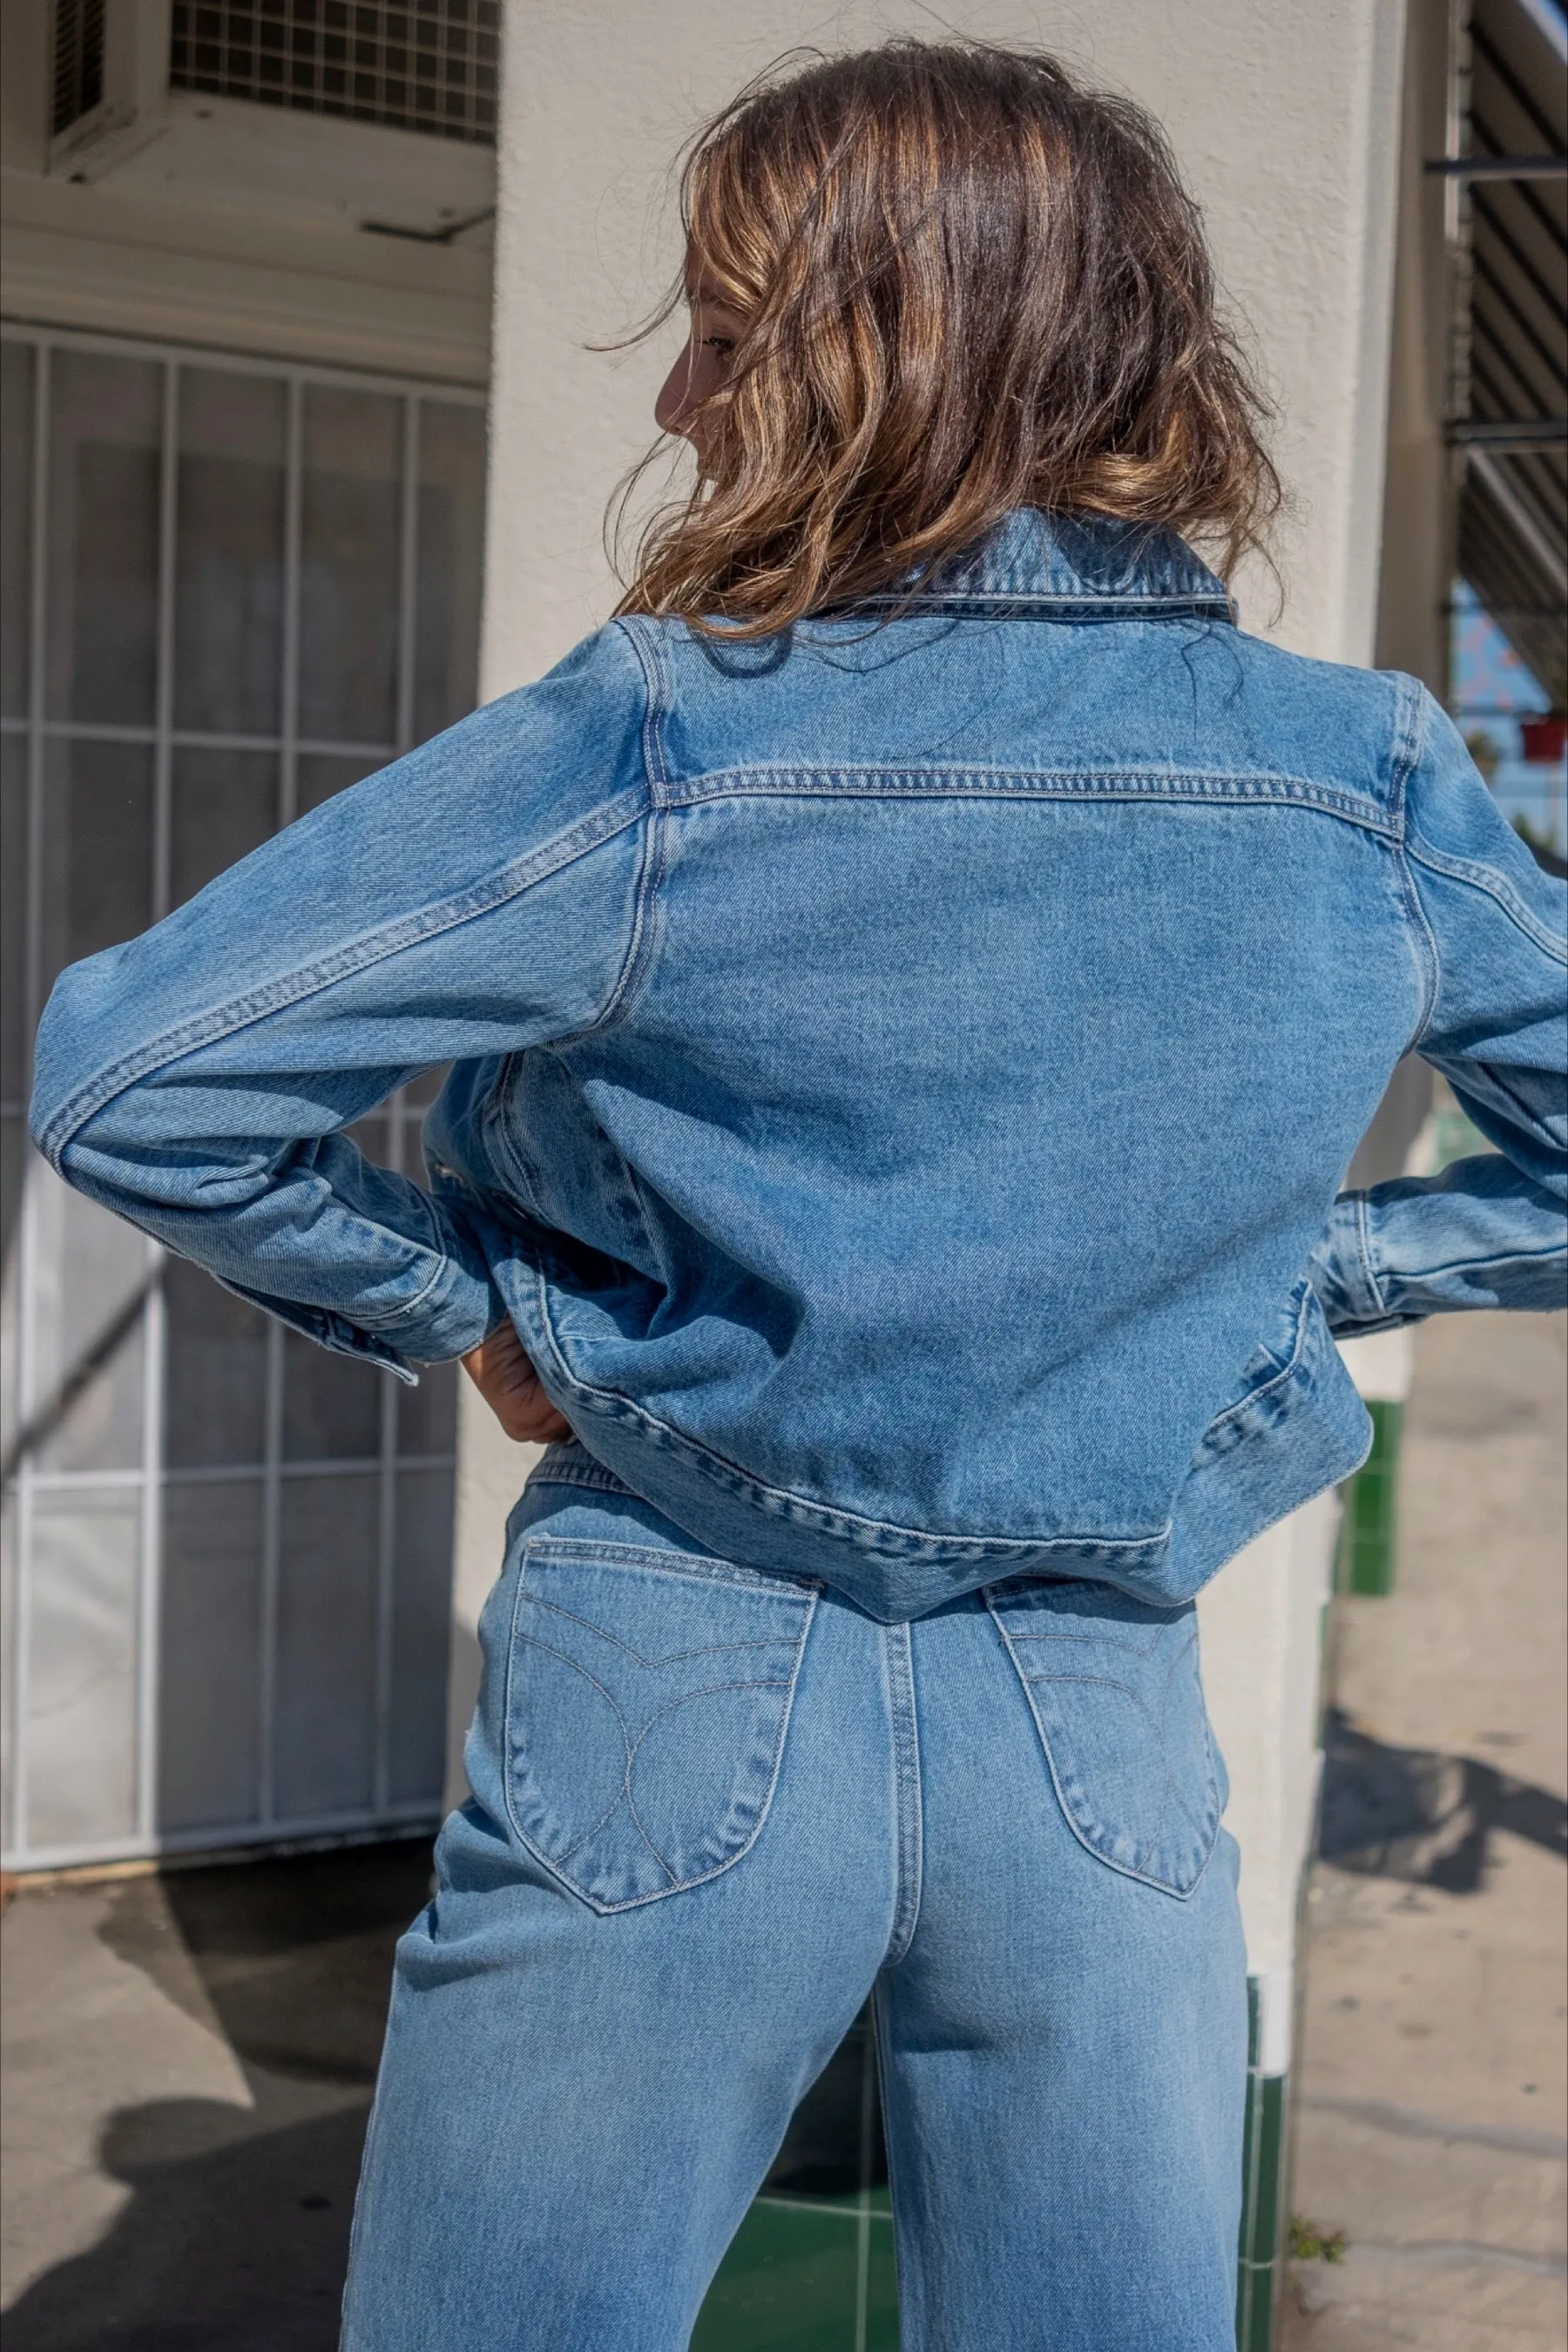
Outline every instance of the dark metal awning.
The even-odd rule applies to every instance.
[[[1438,161],[1436,169],[1463,181],[1469,208],[1468,414],[1454,420],[1449,435],[1467,457],[1458,513],[1458,567],[1508,639],[1559,704],[1568,701],[1568,86],[1562,14],[1552,0],[1472,0],[1468,128],[1463,156]]]

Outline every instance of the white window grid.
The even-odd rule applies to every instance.
[[[134,1469],[41,1470],[30,1437],[51,1402],[37,1392],[37,1164],[29,1149],[17,1219],[18,1275],[14,1362],[16,1432],[5,1486],[16,1512],[9,1656],[5,1663],[8,1817],[0,1867],[30,1871],[174,1853],[411,1831],[438,1820],[441,1791],[402,1802],[391,1797],[392,1618],[398,1471],[455,1469],[455,1454],[399,1452],[396,1419],[398,1382],[383,1376],[374,1454],[284,1461],[285,1328],[268,1318],[264,1450],[259,1463],[181,1468],[165,1464],[163,1403],[167,1329],[161,1275],[167,1253],[149,1239],[140,1297],[142,1402],[142,1458]],[[45,758],[51,740],[110,741],[150,747],[153,760],[153,919],[170,910],[172,761],[179,749],[256,750],[278,756],[279,828],[296,815],[298,761],[314,752],[386,761],[413,747],[420,401],[484,410],[487,395],[471,388],[184,346],[1,321],[0,339],[33,349],[27,715],[0,717],[0,732],[26,741],[26,1035],[33,1037],[44,1007]],[[50,359],[60,349],[152,361],[162,368],[155,714],[152,726],[82,724],[46,718]],[[274,733],[183,730],[173,724],[179,372],[186,366],[280,380],[287,388],[281,723]],[[93,1838],[89,1848],[30,1843],[27,1738],[35,1507],[41,1495],[119,1487],[140,1494],[140,1565],[135,1645],[134,1828],[127,1836]],[[258,1693],[258,1801],[254,1818],[218,1827],[166,1831],[158,1826],[159,1613],[163,1495],[171,1486],[250,1481],[263,1486],[263,1522]],[[316,739],[298,732],[303,399],[309,385],[393,395],[402,402],[396,740],[386,741]],[[369,1474],[378,1481],[374,1797],[369,1806],[300,1816],[278,1805],[276,1708],[284,1482]],[[401,1088],[376,1114],[387,1131],[386,1165],[414,1167],[422,1112]],[[0,1116],[26,1118],[26,1102],[0,1102]]]

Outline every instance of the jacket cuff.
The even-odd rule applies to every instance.
[[[450,1261],[437,1279],[415,1304],[400,1312],[377,1317],[373,1325],[357,1323],[340,1312],[281,1297],[217,1276],[223,1286],[329,1350],[378,1365],[408,1384],[416,1384],[419,1367],[451,1360],[468,1351],[508,1318],[506,1307],[488,1274],[481,1276]]]
[[[1409,1318],[1388,1311],[1373,1270],[1368,1223],[1372,1205],[1365,1191],[1341,1192],[1309,1265],[1310,1278],[1331,1330],[1337,1337],[1397,1326]]]

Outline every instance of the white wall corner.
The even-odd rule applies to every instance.
[[[479,1689],[480,1669],[478,1626],[484,1601],[501,1567],[506,1522],[543,1449],[510,1441],[472,1385],[464,1378],[459,1387],[451,1634],[448,1674],[447,1742],[445,1802],[448,1810],[464,1801],[469,1792],[461,1753]]]
[[[1408,1327],[1339,1341],[1340,1352],[1363,1400],[1404,1402],[1409,1396],[1414,1369],[1414,1327]]]
[[[1357,79],[1357,117],[1347,159],[1357,178],[1352,195],[1360,216],[1359,281],[1353,288],[1357,323],[1348,415],[1349,443],[1345,510],[1343,643],[1334,657],[1364,666],[1375,658],[1391,371],[1407,0],[1367,0],[1363,70]]]
[[[1321,1764],[1316,1734],[1320,1702],[1321,1612],[1331,1589],[1338,1502],[1331,1492],[1266,1531],[1228,1563],[1198,1598],[1204,1672],[1214,1733],[1229,1770],[1232,1794],[1226,1819],[1242,1851],[1240,1895],[1249,1969],[1254,1974],[1288,1972],[1293,1964],[1297,1905],[1302,1871],[1311,1846]]]
[[[1294,1970],[1289,1967],[1254,1972],[1258,2011],[1257,2070],[1265,2076],[1281,2076],[1289,2073],[1294,2035]]]

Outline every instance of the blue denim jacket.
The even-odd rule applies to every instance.
[[[1415,682],[1296,658],[1237,630],[1223,587],[1176,537],[1022,513],[915,597],[809,624],[771,642],[715,644],[670,621],[617,620],[555,668],[293,824],[142,938],[75,966],[58,982],[39,1036],[36,1140],[64,1178],[324,1344],[401,1370],[462,1352],[508,1315],[586,1449],[700,1544],[745,1564],[820,1577],[888,1619],[1017,1573],[1099,1578],[1151,1601],[1183,1600],[1265,1526],[1358,1465],[1370,1423],[1331,1339],[1465,1307],[1546,1307],[1563,1296],[1565,1163],[1563,900],[1499,815],[1448,719]],[[1413,1047],[1446,1075],[1499,1153],[1351,1194],[1337,1187],[1399,1056]],[[454,1064],[426,1130],[428,1189],[366,1163],[342,1131],[416,1071]]]

